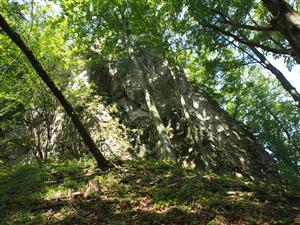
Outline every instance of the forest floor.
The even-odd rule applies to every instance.
[[[99,171],[91,159],[85,159],[78,160],[68,160],[60,163],[51,161],[28,165],[0,166],[0,224],[89,224],[103,224],[112,225],[139,224],[143,225],[150,224],[164,225],[175,224],[207,224],[211,225],[220,224],[296,224],[296,218],[300,216],[300,203],[299,194],[284,189],[275,185],[260,183],[254,183],[240,179],[212,174],[200,176],[189,170],[182,169],[167,163],[149,161],[137,162],[130,161],[123,164],[122,168],[106,172]],[[98,180],[100,185],[100,191],[88,196],[84,196],[89,182],[92,178]]]

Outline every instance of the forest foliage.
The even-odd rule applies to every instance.
[[[237,1],[203,0],[77,0],[30,1],[24,0],[0,0],[0,220],[1,224],[69,224],[74,223],[111,224],[293,224],[299,216],[300,158],[300,95],[279,69],[269,61],[283,60],[286,68],[290,70],[300,62],[300,31],[299,0],[241,0]],[[5,28],[6,21],[12,31],[17,33],[31,54],[41,66],[47,79],[52,82],[65,100],[66,107],[32,65],[32,60],[8,33]],[[96,182],[99,188],[98,192],[88,195],[90,181]],[[181,153],[191,157],[197,164],[186,166]],[[99,169],[90,154],[97,159]]]
[[[140,1],[127,0],[99,1],[9,1],[1,0],[0,11],[15,31],[19,33],[40,61],[45,69],[87,125],[94,112],[89,110],[97,98],[96,88],[91,84],[86,87],[80,77],[84,71],[100,62],[111,64],[117,64],[131,57],[128,48],[132,48],[134,55],[139,56],[151,49],[155,49],[176,65],[182,66],[193,84],[207,91],[229,115],[245,124],[247,129],[253,133],[260,143],[272,156],[276,161],[280,172],[291,183],[295,185],[299,177],[300,129],[300,116],[298,94],[284,81],[274,66],[270,67],[266,57],[283,58],[289,70],[298,63],[297,49],[282,31],[267,5],[267,1],[175,1],[160,1],[156,0]],[[58,152],[51,152],[53,145],[52,138],[57,131],[57,114],[61,114],[62,125],[60,129],[64,131],[58,149],[72,149],[73,155],[79,154],[82,144],[78,135],[56,100],[36,74],[26,58],[13,42],[1,31],[0,40],[1,69],[0,116],[0,148],[2,156],[13,157],[23,151],[33,155],[39,160],[52,156],[57,156]],[[108,110],[120,116],[120,112],[115,111],[107,96],[103,95],[100,99]],[[123,144],[120,140],[120,146],[128,146],[130,137],[123,133]],[[297,1],[289,1],[296,11]]]

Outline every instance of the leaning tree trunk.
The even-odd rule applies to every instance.
[[[105,158],[99,150],[90,135],[81,122],[78,116],[74,110],[72,106],[65,97],[49,76],[40,63],[36,58],[32,51],[24,42],[18,33],[14,32],[1,14],[0,15],[0,25],[3,30],[10,38],[23,52],[29,60],[33,67],[40,77],[59,101],[74,124],[85,144],[96,160],[100,169],[105,170],[111,167],[111,164]]]
[[[205,92],[187,81],[185,73],[179,66],[173,65],[157,50],[149,49],[145,49],[145,54],[139,53],[139,57],[135,56],[138,64],[143,73],[147,83],[148,92],[155,103],[164,126],[168,131],[167,135],[178,162],[184,166],[197,169],[201,171],[213,171],[217,173],[229,173],[244,177],[265,179],[274,178],[278,179],[278,173],[274,161],[271,157],[257,142],[254,136],[246,130],[242,124],[229,117]],[[151,118],[150,110],[144,97],[144,91],[137,79],[136,66],[130,59],[127,61],[121,61],[111,66],[115,72],[112,76],[111,91],[110,93],[114,100],[123,107],[132,123],[138,129],[145,129],[143,133],[147,135],[139,137],[144,144],[150,146],[148,150],[153,152],[155,145],[149,143],[160,141],[159,135],[156,130],[151,132],[145,124],[146,123],[150,124],[155,122]],[[100,77],[103,73],[98,73]]]
[[[205,27],[210,28],[227,36],[232,37],[237,41],[248,46],[252,51],[258,58],[259,59],[259,63],[262,65],[272,73],[275,75],[276,79],[280,82],[282,86],[290,95],[294,100],[298,107],[300,107],[300,95],[297,91],[279,70],[270,63],[263,54],[259,52],[255,46],[251,45],[249,39],[248,41],[246,37],[243,37],[243,39],[241,39],[237,36],[232,34],[229,32],[222,29],[221,28],[214,25],[205,23],[200,23]],[[295,43],[294,45],[294,51],[293,55],[298,63],[299,61],[300,63],[300,57],[297,56],[296,51]],[[300,25],[300,18],[299,20],[299,27]],[[299,44],[299,49],[300,47],[300,42]],[[300,35],[299,33],[299,37],[300,39]]]
[[[298,107],[300,107],[300,95],[295,87],[294,88],[291,84],[285,77],[280,70],[279,70],[269,62],[265,56],[257,50],[257,48],[252,46],[248,46],[259,59],[261,64],[265,66],[266,70],[267,69],[275,75],[276,79],[280,82],[282,86],[291,96],[294,100]]]
[[[146,81],[145,76],[136,58],[132,53],[133,53],[131,48],[129,48],[129,53],[133,62],[133,64],[138,75],[138,79],[141,84],[142,88],[144,91],[145,102],[147,106],[147,108],[150,114],[156,128],[156,130],[158,134],[159,141],[157,144],[157,151],[161,159],[169,160],[176,163],[177,162],[176,155],[171,144],[170,139],[167,134],[166,128],[162,120],[159,112],[156,105],[155,101],[152,96],[149,90],[148,85]]]

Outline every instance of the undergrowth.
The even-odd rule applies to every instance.
[[[211,225],[218,224],[292,224],[299,210],[299,203],[293,193],[287,192],[281,187],[274,185],[262,183],[256,183],[228,176],[219,176],[212,173],[200,176],[193,171],[180,168],[165,162],[147,161],[128,161],[120,168],[106,172],[102,172],[96,168],[93,159],[85,158],[79,160],[69,160],[62,162],[49,161],[37,164],[19,164],[12,166],[0,166],[0,224],[103,224],[112,225],[135,224],[207,224]],[[82,195],[86,191],[88,182],[93,179],[98,179],[102,191],[88,198]]]

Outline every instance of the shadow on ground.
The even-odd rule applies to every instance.
[[[12,167],[0,167],[0,224],[104,224],[113,225],[136,224],[267,224],[293,224],[294,219],[299,213],[299,198],[296,193],[285,192],[282,187],[269,184],[254,184],[250,182],[228,176],[220,176],[213,174],[208,174],[200,177],[192,171],[184,170],[165,163],[151,162],[127,162],[121,170],[115,170],[104,173],[96,169],[92,160],[68,161],[62,163],[46,162],[39,165],[19,165]],[[96,179],[100,182],[101,191],[87,198],[83,196],[90,179]]]

